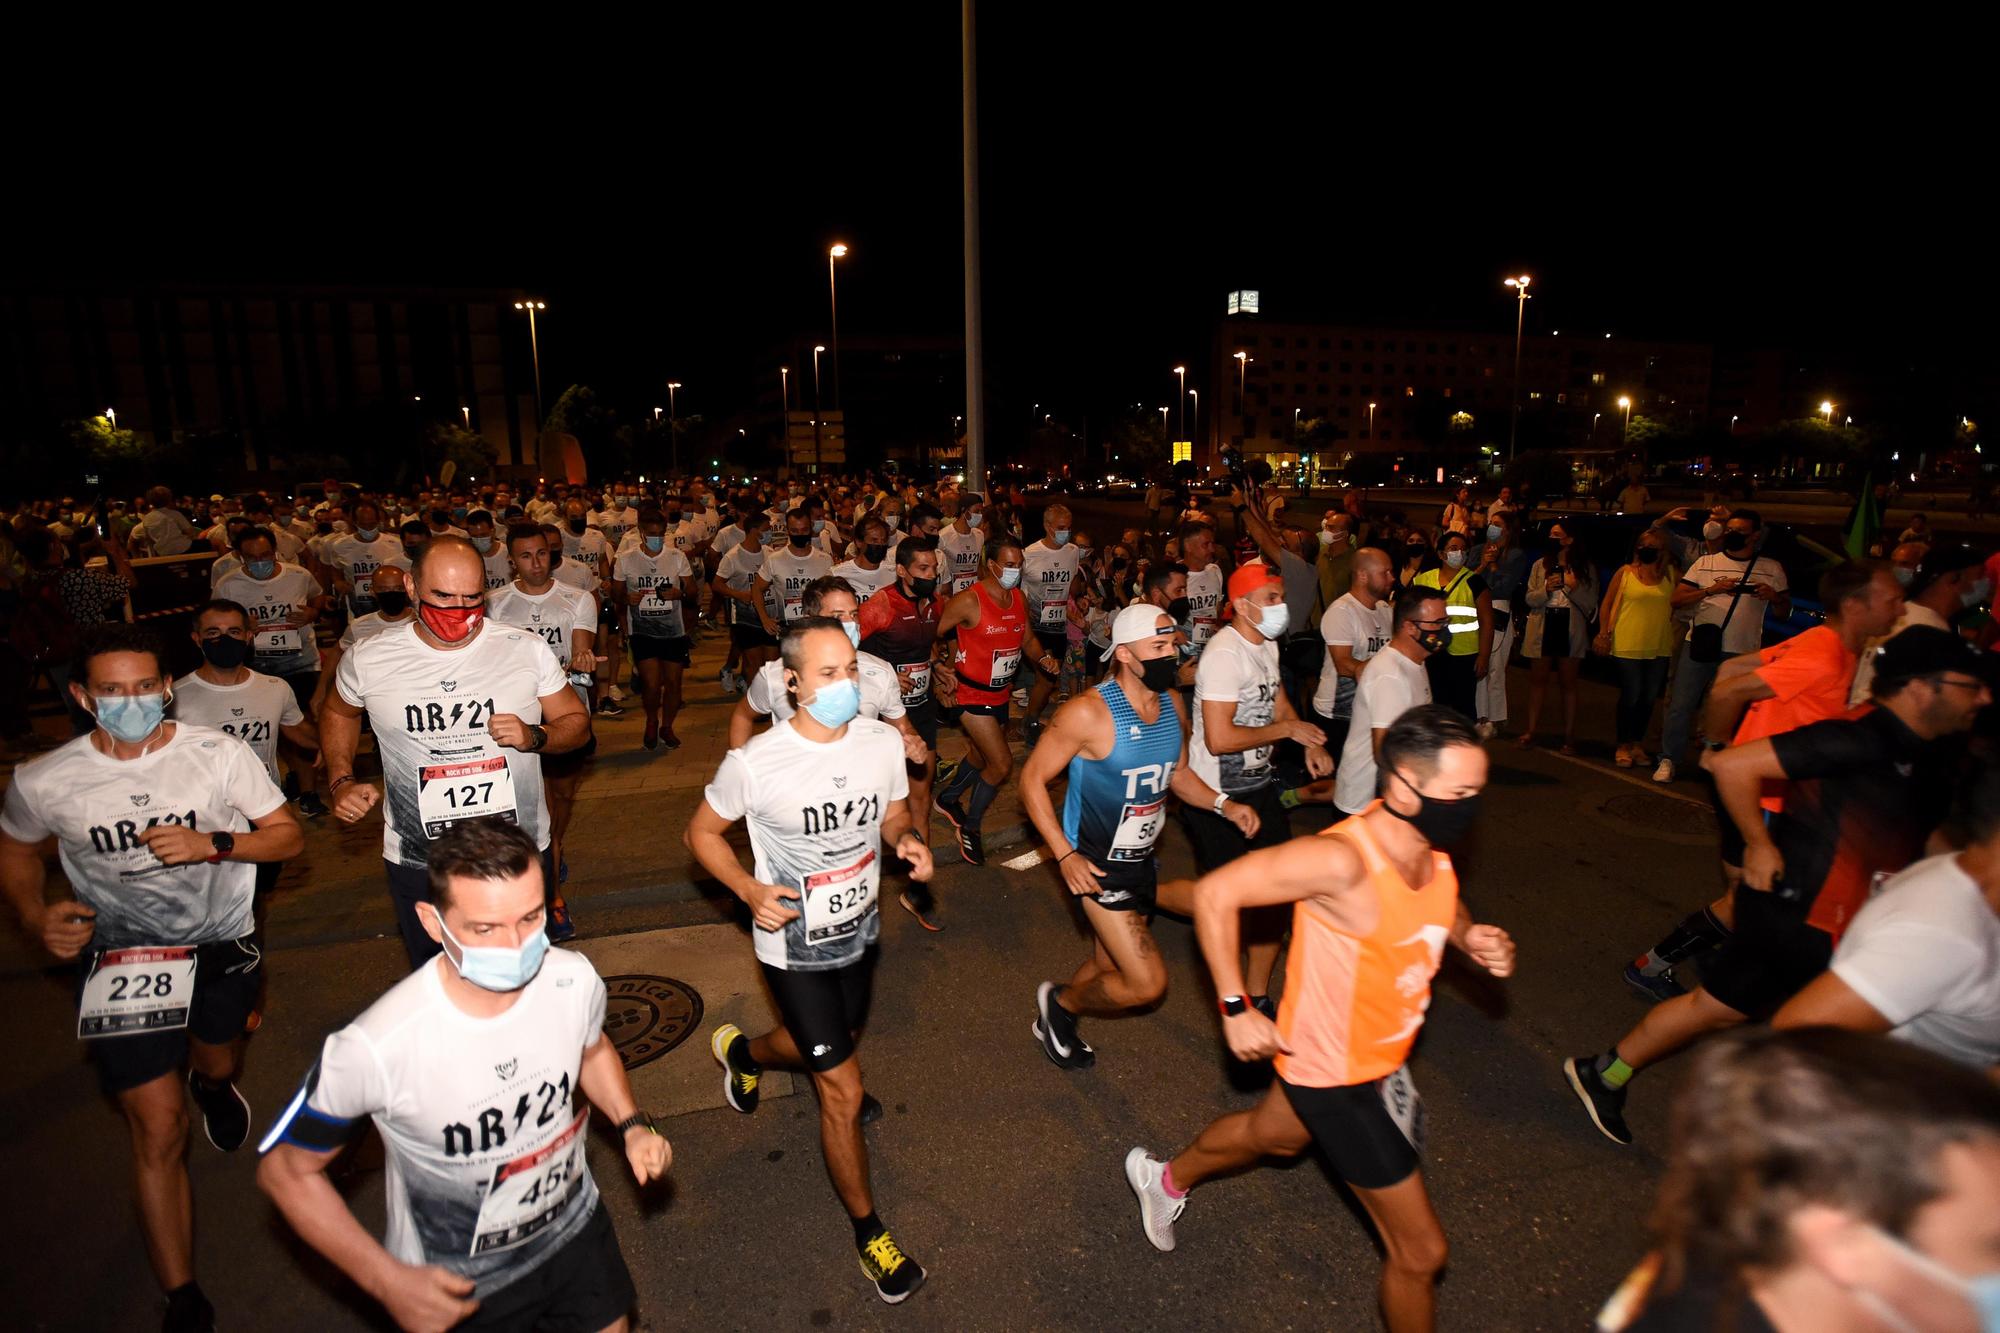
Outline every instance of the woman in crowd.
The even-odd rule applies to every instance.
[[[1573,535],[1566,524],[1556,523],[1550,530],[1551,547],[1546,555],[1531,566],[1526,597],[1530,615],[1522,652],[1531,662],[1531,687],[1528,720],[1518,742],[1523,749],[1532,747],[1553,665],[1560,680],[1563,697],[1563,737],[1560,753],[1573,754],[1579,666],[1590,639],[1589,621],[1597,605],[1597,593],[1587,558],[1575,548]]]
[[[1650,529],[1639,535],[1631,560],[1608,580],[1595,648],[1613,657],[1619,674],[1620,696],[1617,708],[1615,762],[1619,767],[1649,766],[1652,761],[1642,748],[1675,646],[1674,626],[1670,595],[1678,576],[1669,562],[1660,533]]]

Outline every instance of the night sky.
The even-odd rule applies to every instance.
[[[1681,50],[1657,34],[1600,28],[1561,40],[1467,36],[1447,50],[1431,32],[1325,28],[1236,12],[987,3],[980,33],[988,360],[996,413],[1025,415],[1029,397],[1069,414],[1171,397],[1171,364],[1199,365],[1226,289],[1260,287],[1266,312],[1512,331],[1506,272],[1536,275],[1530,326],[1808,348],[1865,360],[1937,354],[1989,361],[2000,262],[1979,218],[1989,168],[1956,127],[1980,122],[1938,71],[1906,84],[1838,38],[1753,47],[1739,34],[1699,33]],[[958,6],[947,2],[829,12],[777,7],[709,28],[676,12],[670,26],[551,35],[552,47],[513,76],[450,44],[399,52],[395,68],[328,82],[258,63],[242,87],[197,79],[148,107],[144,135],[122,110],[83,109],[47,125],[28,171],[47,165],[49,208],[31,210],[37,277],[504,286],[543,296],[546,379],[590,382],[625,411],[644,413],[668,377],[689,384],[682,410],[720,412],[785,340],[825,335],[825,246],[840,238],[842,334],[958,336],[961,326]],[[81,177],[115,181],[120,206],[79,208]]]

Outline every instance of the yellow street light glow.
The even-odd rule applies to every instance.
[[[849,247],[844,243],[836,243],[831,247],[829,252],[831,257],[837,258],[847,256]]]
[[[823,345],[817,345],[813,348],[814,354],[823,353],[828,349]]]
[[[1630,397],[1622,396],[1616,401],[1621,408],[1629,408],[1631,404]]]
[[[1529,275],[1521,275],[1517,277],[1508,277],[1505,281],[1505,285],[1525,290],[1530,284],[1532,280]]]
[[[1834,405],[1829,401],[1823,401],[1820,405],[1819,411],[1831,414]]]

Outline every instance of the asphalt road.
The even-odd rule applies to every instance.
[[[1262,1072],[1233,1066],[1220,1044],[1212,990],[1187,926],[1163,917],[1156,926],[1172,985],[1157,1012],[1088,1026],[1099,1063],[1084,1073],[1056,1070],[1029,1035],[1035,984],[1068,975],[1088,946],[1049,866],[971,868],[945,851],[937,882],[948,930],[928,936],[892,906],[862,1064],[889,1115],[869,1132],[880,1211],[932,1279],[907,1307],[883,1307],[857,1271],[844,1219],[822,1172],[810,1102],[786,1097],[749,1118],[718,1108],[664,1122],[677,1154],[670,1186],[641,1198],[601,1135],[591,1157],[639,1287],[642,1328],[802,1327],[1357,1329],[1372,1327],[1378,1251],[1356,1206],[1313,1157],[1202,1187],[1180,1223],[1178,1251],[1159,1255],[1144,1242],[1119,1163],[1133,1144],[1171,1153],[1216,1115],[1254,1099]],[[1667,1107],[1683,1066],[1671,1063],[1637,1081],[1630,1115],[1639,1143],[1619,1149],[1591,1129],[1561,1081],[1562,1056],[1603,1049],[1643,1012],[1617,976],[1623,961],[1713,891],[1712,820],[1704,808],[1601,765],[1496,743],[1490,799],[1461,876],[1477,918],[1506,925],[1521,946],[1518,975],[1502,984],[1448,962],[1412,1067],[1431,1114],[1426,1176],[1454,1250],[1438,1307],[1443,1328],[1579,1329],[1644,1249],[1642,1225],[1662,1163]],[[153,1328],[157,1300],[130,1205],[124,1132],[74,1042],[69,978],[17,949],[0,962],[0,990],[17,1042],[0,1102],[0,1166],[14,1203],[0,1297],[10,1328]],[[327,881],[273,907],[269,1018],[252,1043],[244,1084],[262,1128],[289,1096],[323,1036],[396,980],[402,964],[364,835],[316,832]],[[380,1326],[380,1315],[341,1278],[299,1248],[254,1188],[251,1155],[220,1156],[196,1134],[191,1158],[198,1212],[198,1268],[227,1328],[341,1329]],[[571,883],[587,934],[733,920],[717,889],[690,876],[676,834],[698,772],[606,790],[587,816],[592,873]],[[366,1223],[380,1227],[382,1174],[364,1152],[342,1185]],[[1172,826],[1162,852],[1162,875],[1191,873],[1185,838]],[[1585,733],[1608,732],[1608,698],[1587,696]],[[727,704],[709,688],[689,706],[715,724]],[[1324,827],[1325,809],[1294,814],[1296,833]],[[709,761],[663,758],[657,774]]]

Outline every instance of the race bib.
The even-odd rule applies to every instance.
[[[642,632],[652,637],[679,637],[682,632],[681,602],[660,600],[650,591],[633,606],[635,629],[643,627]]]
[[[580,1192],[585,1176],[586,1125],[589,1113],[586,1108],[557,1137],[537,1150],[496,1165],[475,1224],[470,1255],[474,1257],[522,1244],[555,1223]]]
[[[801,887],[802,908],[807,946],[815,946],[833,943],[853,935],[858,931],[867,913],[874,909],[879,865],[877,854],[871,850],[859,861],[843,869],[820,872],[807,877]]]
[[[1038,624],[1044,629],[1059,629],[1067,627],[1067,602],[1045,602],[1040,605],[1037,612]]]
[[[1418,1154],[1422,1154],[1426,1130],[1426,1112],[1406,1065],[1381,1080],[1379,1086],[1385,1107],[1398,1129]]]
[[[798,619],[802,613],[802,596],[786,596],[783,603],[783,621],[788,622]]]
[[[436,839],[455,822],[484,817],[499,817],[510,823],[518,823],[511,771],[503,755],[467,763],[425,766],[419,772],[419,814],[427,838]]]
[[[255,655],[263,657],[292,656],[300,652],[303,645],[303,635],[301,630],[293,628],[259,630],[253,638],[253,650]]]
[[[1166,801],[1163,797],[1144,803],[1125,802],[1111,845],[1106,854],[1106,860],[1128,862],[1145,860],[1150,854],[1164,826]]]
[[[173,947],[138,947],[107,951],[99,956],[85,984],[79,1010],[77,1034],[80,1040],[183,1028],[187,1026],[197,965],[196,949],[192,946]]]
[[[906,707],[922,704],[930,695],[932,667],[930,661],[916,663],[900,664],[895,668],[898,676],[902,701]]]
[[[1213,635],[1217,627],[1216,622],[1212,620],[1197,619],[1192,622],[1190,637],[1191,643],[1197,646],[1204,645]]]
[[[1016,674],[1021,658],[1021,650],[1016,647],[994,652],[992,658],[992,678],[989,684],[996,689],[1008,686]]]

